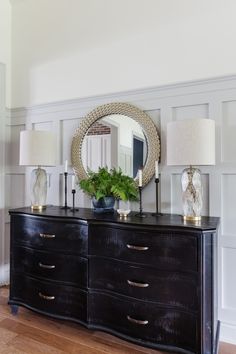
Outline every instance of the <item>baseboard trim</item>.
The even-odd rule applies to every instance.
[[[1,276],[0,281],[0,286],[7,285],[9,285],[9,281],[10,269],[10,265],[8,264],[6,264],[2,266]]]
[[[231,325],[223,322],[221,322],[220,335],[220,341],[236,345],[236,326]]]

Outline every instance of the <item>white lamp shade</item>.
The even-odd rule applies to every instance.
[[[190,119],[188,120],[175,121],[167,124],[167,165],[215,165],[215,121],[208,119]]]
[[[54,134],[47,131],[27,130],[20,132],[20,160],[18,164],[28,166],[56,166],[56,143]]]

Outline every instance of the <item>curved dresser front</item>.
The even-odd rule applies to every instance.
[[[29,208],[11,209],[11,249],[10,294],[9,302],[13,312],[21,305],[38,312],[58,318],[73,320],[91,328],[101,329],[141,345],[180,353],[211,354],[217,352],[218,336],[215,293],[216,283],[216,243],[218,218],[203,218],[200,225],[182,223],[182,218],[177,215],[167,215],[156,217],[149,214],[143,220],[134,215],[124,220],[115,215],[96,215],[89,209],[81,209],[77,212],[68,212],[58,207],[49,207],[42,212],[34,212]]]

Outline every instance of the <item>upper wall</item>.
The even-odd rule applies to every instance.
[[[12,107],[34,105],[40,103],[121,91],[196,79],[231,74],[236,72],[236,50],[234,44],[236,36],[236,0],[230,0],[99,0],[42,0],[38,1],[26,0],[12,0],[13,8],[12,26],[13,50],[13,78]]]
[[[11,95],[10,93],[11,89],[10,85],[11,81],[11,8],[10,1],[8,0],[0,0],[0,63],[1,63],[5,64],[6,70],[6,104],[9,108],[10,106],[10,101]]]

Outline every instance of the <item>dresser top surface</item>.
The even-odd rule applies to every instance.
[[[9,211],[10,215],[20,214],[24,214],[34,216],[42,217],[74,219],[79,220],[87,221],[113,223],[125,225],[133,225],[151,227],[176,227],[187,228],[204,231],[213,230],[217,229],[218,224],[220,219],[217,217],[202,217],[200,222],[196,223],[188,221],[184,222],[181,215],[173,214],[164,214],[160,216],[153,216],[152,213],[145,213],[147,217],[141,218],[137,216],[137,212],[131,212],[126,219],[120,218],[116,211],[113,213],[102,214],[94,213],[93,209],[85,208],[81,208],[77,211],[72,211],[69,209],[65,210],[58,206],[47,206],[47,208],[42,211],[37,211],[33,210],[29,207],[27,207],[12,209]]]

